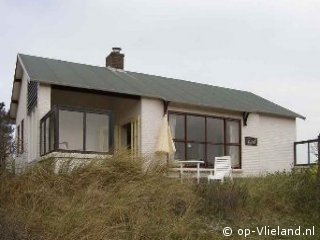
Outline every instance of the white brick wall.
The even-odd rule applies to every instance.
[[[262,167],[260,157],[260,130],[259,132],[260,124],[260,115],[256,114],[250,114],[247,120],[247,126],[243,126],[243,123],[242,126],[242,169],[245,175],[257,175],[262,173]],[[244,141],[245,136],[258,138],[258,146],[246,146],[245,143],[245,139]]]
[[[134,119],[138,118],[141,114],[141,103],[139,100],[135,100],[124,98],[114,98],[112,101],[111,107],[110,109],[114,112],[115,118],[115,123],[119,126],[129,123]]]
[[[161,100],[146,98],[142,98],[141,101],[141,151],[144,156],[148,157],[153,158],[157,142],[159,135],[164,111],[163,108],[163,103]]]
[[[50,111],[51,107],[51,86],[49,85],[40,84],[38,90],[38,102],[39,120],[47,113]]]
[[[269,172],[279,171],[286,170],[290,170],[293,164],[294,154],[293,147],[293,143],[296,139],[296,121],[292,119],[280,118],[265,116],[260,116],[260,140],[259,144],[260,150],[260,157],[263,170]]]
[[[35,114],[33,127],[34,127],[33,131],[35,137],[33,141],[33,151],[36,151],[36,155],[34,159],[31,160],[38,160],[40,157],[40,121],[51,109],[51,86],[49,85],[39,84],[38,91],[38,103],[36,108],[35,109]]]

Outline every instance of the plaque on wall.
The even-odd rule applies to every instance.
[[[257,146],[258,142],[258,139],[254,137],[245,137],[245,145],[252,146]]]

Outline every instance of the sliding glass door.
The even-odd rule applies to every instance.
[[[231,156],[232,166],[235,168],[241,168],[241,142],[240,125],[241,121],[238,119],[233,119],[189,114],[185,113],[169,113],[169,123],[176,149],[175,159],[180,160],[190,160],[192,159],[205,161],[205,166],[210,168],[214,167],[214,157],[221,156],[227,155]]]

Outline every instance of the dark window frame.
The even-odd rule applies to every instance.
[[[96,154],[109,154],[113,152],[113,130],[114,124],[112,110],[107,110],[93,109],[77,107],[56,105],[52,107],[52,108],[40,121],[40,155],[43,156],[52,152],[64,152]],[[83,113],[83,150],[79,150],[59,149],[59,124],[60,126],[59,112],[60,110],[79,112]],[[90,151],[86,151],[86,114],[89,113],[108,115],[109,119],[109,152]],[[46,137],[46,121],[49,117],[53,118],[54,132],[54,140],[53,149],[50,149],[52,145],[51,141],[52,137],[50,136],[51,132],[49,126],[49,143],[46,142],[47,138]],[[46,153],[46,144],[49,144],[49,151]],[[42,124],[44,124],[44,134],[42,128]],[[42,143],[42,135],[43,137],[44,143]],[[49,122],[50,125],[50,119]]]
[[[173,141],[176,142],[184,143],[185,159],[188,159],[187,146],[188,143],[204,144],[204,149],[205,153],[204,154],[205,158],[204,160],[205,162],[204,167],[208,167],[208,160],[207,151],[208,153],[207,145],[224,146],[224,155],[228,154],[227,153],[227,147],[230,146],[238,146],[239,148],[239,165],[232,168],[237,169],[241,169],[242,167],[242,138],[241,119],[211,115],[200,114],[185,112],[173,111],[169,111],[168,114],[168,121],[170,117],[170,115],[180,115],[184,116],[184,139],[178,139],[174,138]],[[204,117],[205,119],[205,141],[189,141],[187,135],[188,137],[187,124],[187,116],[193,116]],[[224,142],[222,143],[213,143],[215,142],[208,141],[207,132],[207,119],[209,118],[219,119],[223,120]],[[227,122],[229,121],[233,121],[238,123],[239,133],[239,142],[237,143],[231,143],[227,142]]]

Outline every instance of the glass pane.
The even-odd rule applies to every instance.
[[[74,150],[83,150],[83,113],[79,112],[63,110],[59,110],[59,149]]]
[[[104,114],[99,114],[87,113],[86,116],[86,151],[107,152],[109,151],[109,116]]]
[[[45,152],[44,139],[44,134],[45,130],[44,125],[44,121],[42,121],[41,124],[41,154],[42,156]]]
[[[169,123],[173,139],[177,139],[184,140],[185,136],[185,126],[184,115],[172,114],[170,114],[169,117]]]
[[[197,141],[204,142],[205,140],[205,119],[204,117],[194,116],[187,116],[187,140],[190,141]]]
[[[240,147],[238,146],[227,146],[226,149],[226,155],[231,157],[231,163],[232,167],[240,167]]]
[[[308,164],[308,144],[297,144],[296,147],[296,163],[299,164]]]
[[[318,155],[318,142],[313,142],[315,143],[310,143],[310,161],[311,165],[312,163],[316,163],[318,160],[317,153]]]
[[[204,161],[205,159],[205,146],[204,144],[192,143],[187,143],[187,159],[190,160],[200,160]]]
[[[46,147],[45,151],[46,153],[49,152],[49,126],[50,126],[49,124],[50,118],[47,118],[46,121],[46,126],[45,133],[46,131],[45,135],[46,133],[45,137]]]
[[[175,142],[175,146],[176,150],[174,158],[176,160],[185,160],[185,143],[179,142]]]
[[[207,140],[208,142],[217,143],[224,143],[224,122],[222,119],[208,118],[207,119]]]
[[[225,156],[224,155],[224,145],[215,145],[207,144],[207,161],[208,167],[209,167],[213,168],[214,166],[215,157]]]
[[[50,118],[50,124],[49,128],[50,134],[50,148],[49,146],[50,151],[54,150],[54,118],[52,115]]]
[[[226,124],[226,142],[229,143],[239,143],[239,122],[237,121],[228,121],[227,119]]]

